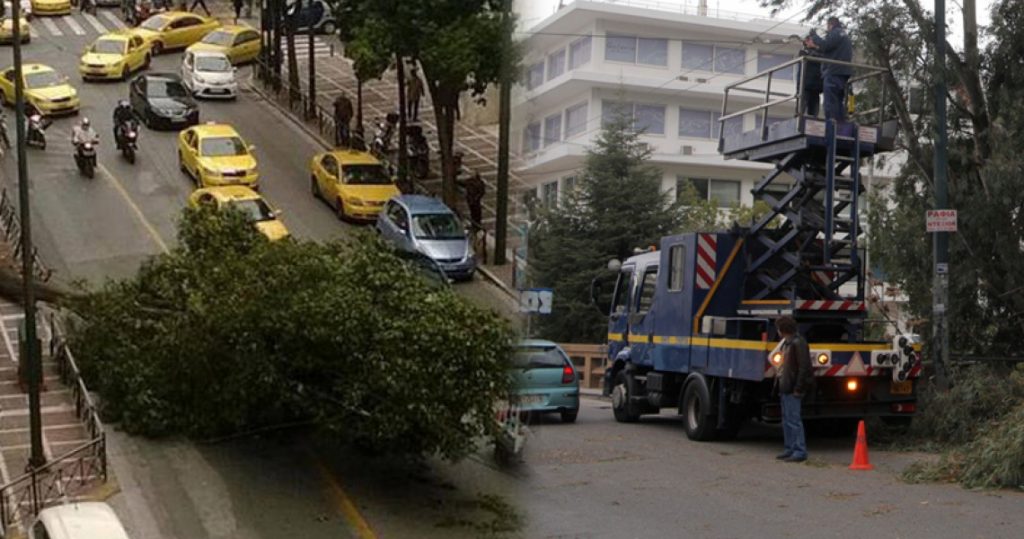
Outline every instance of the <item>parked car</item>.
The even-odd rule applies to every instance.
[[[177,74],[155,72],[137,76],[131,83],[129,93],[129,101],[135,113],[148,128],[179,129],[198,124],[199,120],[199,107]]]
[[[514,399],[517,400],[522,411],[534,413],[559,413],[562,421],[566,423],[576,422],[579,410],[579,380],[574,366],[566,354],[556,343],[545,340],[531,340],[523,340],[517,345],[513,358],[513,367],[516,386]]]
[[[30,539],[129,539],[127,532],[117,516],[108,504],[101,502],[80,502],[48,507],[40,512],[30,528]]]
[[[400,193],[392,178],[379,160],[370,153],[352,150],[338,149],[314,155],[310,164],[311,190],[314,197],[322,199],[335,209],[339,218],[343,220],[373,221],[377,219],[382,208],[389,199]]]
[[[427,256],[420,253],[401,250],[396,251],[397,256],[412,267],[417,270],[427,284],[432,288],[442,289],[443,288],[450,288],[451,280],[437,262]]]
[[[238,93],[238,86],[235,76],[236,69],[228,58],[223,52],[205,51],[187,51],[183,56],[181,71],[181,77],[184,84],[195,97],[235,99]]]
[[[334,18],[333,10],[330,4],[324,0],[314,0],[310,1],[296,0],[286,6],[286,22],[292,22],[296,30],[307,30],[311,25],[317,33],[332,35],[337,31],[337,23]]]
[[[385,205],[377,221],[377,230],[384,239],[395,244],[399,249],[422,253],[437,262],[448,276],[457,280],[471,280],[477,265],[467,232],[453,211],[437,199],[421,195],[400,195],[392,198]]]

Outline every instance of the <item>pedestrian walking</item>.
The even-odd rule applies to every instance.
[[[241,12],[243,7],[245,3],[245,0],[232,0],[232,4],[235,12],[234,21],[235,24],[238,24],[238,21],[241,16]]]
[[[194,0],[189,10],[194,12],[197,6],[201,6],[207,16],[210,16],[211,14],[204,0]]]
[[[353,116],[353,106],[346,94],[343,92],[333,101],[334,113],[334,118],[336,126],[336,146],[350,147],[350,123]]]
[[[465,181],[465,194],[467,205],[469,209],[471,221],[471,226],[475,229],[482,229],[482,201],[486,191],[486,187],[478,170],[473,175]]]
[[[417,69],[414,65],[409,74],[409,79],[406,85],[406,97],[407,117],[414,121],[418,121],[418,117],[420,102],[424,93],[424,84],[418,73]]]
[[[780,399],[785,450],[775,458],[789,462],[803,462],[808,458],[803,424],[801,416],[803,398],[811,388],[812,379],[810,354],[807,342],[798,332],[798,326],[792,316],[785,315],[778,318],[775,323],[776,328],[783,341],[781,351],[784,356],[775,380]]]
[[[853,72],[852,67],[848,65],[824,64],[821,69],[823,80],[824,106],[826,119],[833,119],[837,121],[845,121],[846,107],[846,93],[848,81]],[[824,38],[812,34],[810,47],[814,49],[824,58],[846,62],[851,62],[853,54],[852,44],[850,39],[838,18],[830,16],[827,21],[828,32]]]
[[[819,111],[820,99],[823,88],[823,83],[821,71],[821,63],[809,59],[803,62],[801,101],[802,113],[809,116],[817,117]],[[821,57],[813,47],[813,32],[804,39],[804,47],[799,54],[809,58]]]

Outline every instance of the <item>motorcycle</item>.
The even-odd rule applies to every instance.
[[[399,116],[395,113],[388,113],[384,122],[379,120],[376,123],[376,131],[370,145],[370,152],[380,159],[388,159],[390,150],[391,139]]]
[[[98,140],[94,140],[77,143],[75,156],[76,164],[81,174],[89,178],[94,178],[96,165],[96,145],[98,145]]]
[[[44,118],[40,115],[34,114],[27,119],[26,140],[26,146],[31,147],[36,147],[42,150],[46,149],[46,138],[44,132],[46,128],[48,128],[52,121]]]
[[[417,125],[408,126],[408,135],[409,141],[407,149],[408,156],[411,167],[417,178],[422,179],[426,178],[429,174],[430,170],[430,148],[421,126]]]
[[[118,144],[123,156],[130,164],[134,164],[136,159],[138,134],[138,122],[132,118],[120,126],[120,134]]]

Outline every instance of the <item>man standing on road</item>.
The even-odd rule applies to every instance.
[[[407,117],[414,122],[418,121],[418,115],[420,104],[424,91],[423,83],[415,66],[413,66],[409,74],[409,79],[406,85],[406,97]]]
[[[801,415],[802,399],[810,388],[811,382],[811,363],[809,347],[805,339],[799,334],[797,325],[793,317],[786,315],[776,319],[776,328],[783,341],[782,349],[783,359],[776,377],[777,388],[780,395],[784,441],[784,452],[778,455],[777,459],[787,462],[803,462],[808,458],[804,430]]]
[[[822,65],[825,118],[840,121],[844,120],[846,111],[846,90],[848,80],[853,73],[852,67],[848,65],[839,65],[826,63]],[[846,62],[851,62],[853,54],[852,42],[837,17],[830,17],[827,22],[828,32],[825,38],[815,35],[810,36],[810,46],[818,51],[821,56],[828,59]]]
[[[333,101],[334,113],[334,118],[336,126],[336,146],[350,147],[350,122],[354,113],[352,104],[343,90],[340,95]]]
[[[208,16],[212,15],[211,14],[204,0],[194,0],[189,10],[194,12],[197,6],[201,6],[206,14]]]

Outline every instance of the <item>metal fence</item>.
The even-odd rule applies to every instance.
[[[27,527],[30,520],[44,508],[62,500],[77,498],[94,486],[107,482],[108,474],[105,433],[97,409],[88,392],[64,335],[56,313],[52,312],[47,314],[51,337],[49,345],[49,355],[56,363],[61,382],[70,388],[75,405],[76,417],[85,426],[89,436],[89,441],[37,468],[29,467],[26,473],[0,487],[0,525],[5,536],[8,530],[17,526]]]
[[[0,196],[0,230],[6,242],[11,245],[14,259],[21,263],[23,253],[23,248],[21,240],[21,231],[18,210],[11,201],[6,189],[4,187]],[[38,254],[38,249],[33,246],[32,253],[34,271],[37,278],[44,282],[48,281],[52,275],[52,271],[43,263]]]

